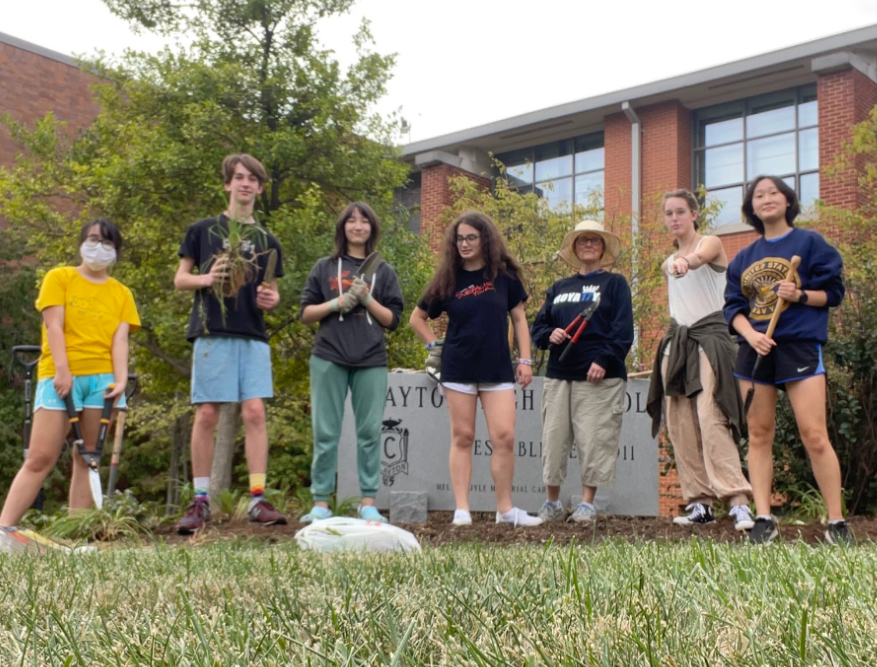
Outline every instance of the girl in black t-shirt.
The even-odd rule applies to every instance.
[[[540,525],[542,520],[512,506],[511,491],[514,474],[515,379],[525,388],[531,381],[530,338],[524,307],[527,295],[520,279],[522,268],[510,253],[501,235],[489,217],[481,213],[469,211],[463,214],[449,226],[445,236],[440,264],[422,299],[409,318],[411,326],[428,347],[432,361],[440,355],[440,378],[449,409],[451,428],[450,473],[456,504],[453,525],[471,525],[468,499],[471,477],[477,403],[480,397],[492,445],[491,468],[497,503],[496,522],[522,526]],[[438,318],[443,312],[448,316],[447,338],[439,342],[426,320]],[[516,368],[512,366],[507,329],[510,312],[520,354]]]

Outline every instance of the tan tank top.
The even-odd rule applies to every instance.
[[[689,271],[679,279],[669,272],[673,254],[664,263],[662,267],[667,279],[670,316],[680,325],[689,326],[706,316],[723,309],[727,268],[717,264],[710,263]],[[699,248],[705,237],[699,241],[695,249]]]

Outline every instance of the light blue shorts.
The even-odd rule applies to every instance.
[[[71,393],[76,411],[80,413],[84,408],[102,410],[104,403],[104,395],[109,385],[115,382],[115,376],[111,373],[74,376]],[[44,378],[37,383],[34,402],[34,412],[42,408],[49,410],[66,411],[65,401],[57,394],[53,384],[53,378]],[[117,401],[116,408],[123,410],[126,406],[126,399],[124,393]]]
[[[263,341],[230,337],[199,337],[194,344],[191,389],[191,400],[192,404],[241,402],[255,398],[273,398],[273,386],[270,346]]]

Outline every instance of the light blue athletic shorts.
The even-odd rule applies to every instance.
[[[71,393],[76,411],[80,413],[84,408],[102,410],[104,403],[104,395],[109,385],[115,382],[115,376],[111,373],[74,376]],[[57,394],[53,384],[53,378],[46,378],[39,381],[37,385],[34,402],[34,412],[42,408],[50,410],[66,411],[65,401]],[[116,404],[116,408],[123,409],[127,406],[124,393],[119,398]]]
[[[273,386],[270,347],[266,342],[251,339],[228,337],[199,337],[194,343],[191,390],[191,400],[192,404],[240,402],[255,398],[273,398]]]

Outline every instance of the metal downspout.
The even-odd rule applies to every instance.
[[[629,101],[624,101],[620,107],[631,124],[631,284],[632,294],[638,294],[639,252],[639,226],[642,209],[642,137],[641,122],[639,117]],[[636,366],[638,362],[637,353],[637,345],[640,334],[639,327],[635,326],[633,349],[634,356],[633,361]]]

